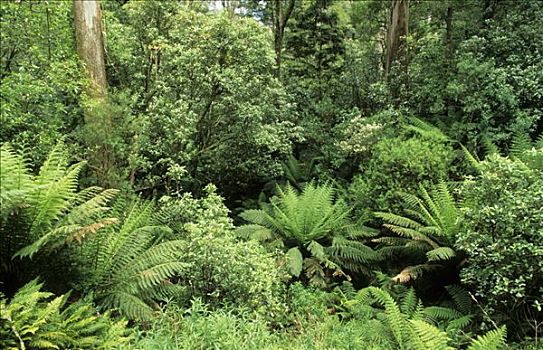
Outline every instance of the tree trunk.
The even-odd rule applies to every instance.
[[[409,13],[409,0],[393,0],[391,6],[389,22],[387,33],[387,52],[385,64],[385,70],[387,77],[393,64],[397,61],[405,68],[407,67],[407,44]]]
[[[390,95],[397,104],[401,103],[399,97],[402,90],[407,90],[409,81],[408,76],[408,48],[407,44],[409,13],[409,0],[393,0],[391,3],[390,14],[387,31],[385,69],[386,80],[389,85]],[[392,69],[396,67],[399,69]]]
[[[78,53],[85,66],[86,71],[91,81],[91,85],[88,89],[89,97],[106,97],[107,83],[105,69],[104,50],[102,33],[100,1],[74,0],[74,19],[77,47]]]
[[[111,183],[111,174],[113,162],[111,148],[108,142],[110,131],[112,129],[111,110],[107,97],[107,83],[105,67],[101,9],[99,0],[74,0],[74,21],[77,49],[80,58],[85,68],[89,82],[86,87],[86,95],[88,99],[84,104],[84,109],[86,129],[85,140],[90,150],[89,159],[89,166],[93,171],[98,183],[102,185]]]
[[[286,0],[273,0],[273,9],[274,19],[273,23],[274,35],[274,46],[276,58],[276,76],[279,77],[281,68],[283,43],[284,31],[287,23],[292,13],[295,4],[295,0],[287,0],[286,9],[284,6]]]

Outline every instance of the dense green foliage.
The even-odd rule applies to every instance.
[[[420,198],[411,194],[404,194],[405,212],[408,216],[403,216],[391,213],[378,212],[374,214],[385,221],[384,226],[397,235],[396,237],[383,237],[373,240],[390,247],[381,247],[380,251],[393,256],[398,253],[404,256],[413,255],[415,259],[424,254],[426,262],[418,265],[406,267],[394,278],[402,283],[418,277],[423,271],[437,268],[444,263],[450,262],[452,258],[457,258],[457,254],[451,247],[458,235],[463,229],[462,215],[445,183],[440,182],[431,194],[422,186],[420,190],[422,197]]]
[[[93,306],[89,301],[82,300],[66,306],[69,296],[65,294],[52,299],[53,294],[41,291],[43,285],[33,280],[20,289],[8,303],[3,297],[0,301],[0,319],[2,323],[0,330],[0,345],[6,349],[55,349],[68,348],[91,349],[109,349],[120,346],[129,342],[132,336],[131,331],[126,327],[127,321],[116,321],[111,318],[109,312],[98,316]]]
[[[469,257],[468,264],[461,272],[462,281],[473,288],[477,298],[494,317],[504,323],[514,322],[524,332],[531,333],[530,327],[542,321],[541,317],[543,285],[543,209],[543,172],[527,167],[524,163],[497,156],[493,156],[481,163],[481,173],[475,181],[466,182],[462,190],[467,206],[465,222],[467,230],[460,232],[456,246],[465,251]],[[543,148],[536,151],[543,159]]]
[[[68,348],[185,349],[540,349],[543,337],[543,10],[540,2],[529,0],[452,0],[436,1],[392,0],[189,0],[169,1],[105,0],[89,2],[4,0],[0,6],[0,347],[9,349]],[[91,18],[95,32],[81,23]],[[96,4],[97,17],[86,11]]]
[[[237,230],[238,234],[260,241],[266,242],[270,248],[280,248],[286,251],[287,269],[293,276],[298,277],[303,270],[310,284],[323,287],[330,283],[333,276],[343,276],[350,278],[343,270],[348,269],[354,271],[367,271],[366,264],[377,261],[379,257],[367,246],[356,239],[372,234],[360,229],[348,220],[349,210],[341,200],[335,200],[333,187],[326,185],[318,186],[308,183],[299,195],[289,184],[284,190],[278,189],[278,197],[272,199],[271,204],[266,204],[263,210],[250,210],[243,212],[240,216],[253,224],[240,226]]]

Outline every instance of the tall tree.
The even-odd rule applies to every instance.
[[[77,49],[80,57],[84,64],[89,77],[92,83],[88,90],[89,95],[93,97],[104,97],[106,93],[107,83],[105,69],[104,51],[102,29],[102,20],[100,4],[99,0],[92,1],[80,0],[74,0],[74,19]]]
[[[89,99],[85,104],[85,121],[87,128],[86,141],[91,150],[89,166],[93,169],[97,180],[100,184],[106,184],[113,164],[112,153],[107,141],[107,137],[112,125],[109,105],[107,99],[107,83],[105,66],[101,8],[99,0],[74,0],[74,21],[77,49],[80,58],[84,65],[89,81],[86,92]]]
[[[391,66],[397,61],[405,68],[407,67],[407,60],[406,62],[408,28],[409,18],[409,0],[393,0],[391,3],[390,14],[387,33],[387,52],[385,64],[386,75],[390,73]]]
[[[281,59],[283,44],[284,33],[286,25],[293,11],[296,0],[272,0],[273,12],[273,20],[274,42],[274,46],[276,58],[276,75],[279,76],[281,67]]]

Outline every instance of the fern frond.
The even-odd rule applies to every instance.
[[[446,333],[431,325],[423,321],[419,320],[409,320],[414,330],[414,334],[420,339],[422,344],[424,344],[424,348],[428,350],[455,350],[447,344],[451,341]]]
[[[448,247],[439,247],[427,252],[426,255],[428,259],[429,262],[436,261],[448,260],[453,258],[456,256],[456,252],[452,249]]]
[[[468,292],[462,287],[458,285],[449,285],[445,287],[448,293],[453,300],[456,308],[463,314],[468,314],[472,312],[472,299]]]
[[[415,312],[417,308],[418,304],[418,299],[415,292],[414,288],[411,287],[403,297],[401,301],[400,307],[401,311],[409,317],[411,317]]]
[[[357,300],[367,305],[370,305],[376,302],[383,306],[385,309],[386,320],[388,324],[396,342],[401,349],[406,342],[407,342],[408,330],[406,322],[406,317],[402,314],[398,305],[389,293],[379,288],[373,287],[367,287],[360,291],[357,296]]]
[[[476,340],[471,343],[467,350],[497,350],[505,348],[506,330],[505,326],[503,326],[498,329],[491,331],[487,332],[484,336],[478,336]]]

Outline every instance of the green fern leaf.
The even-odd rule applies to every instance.
[[[476,340],[471,343],[467,350],[497,350],[505,348],[506,330],[505,326],[503,326],[496,330],[490,331],[486,333],[486,334],[482,336],[478,336]]]

